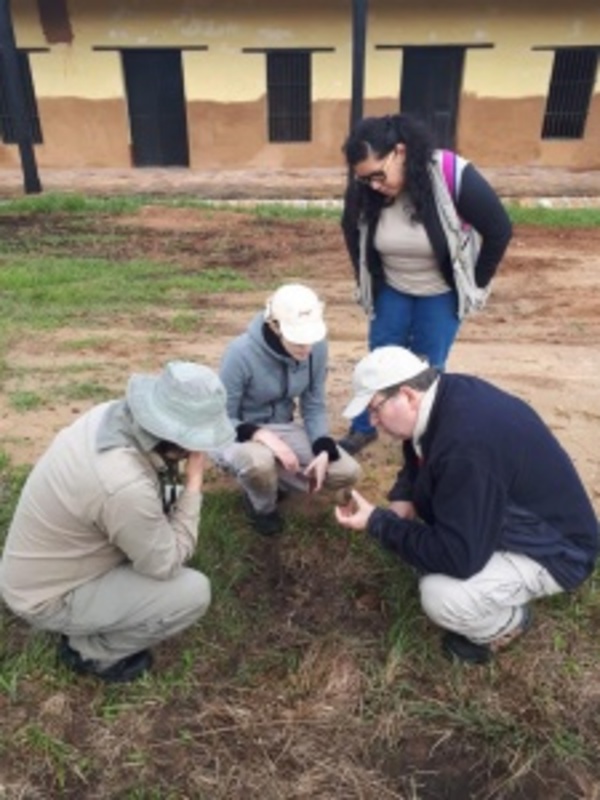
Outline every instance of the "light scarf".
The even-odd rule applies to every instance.
[[[435,205],[446,239],[451,261],[458,299],[458,317],[461,319],[484,308],[490,293],[490,287],[481,288],[477,286],[475,279],[475,269],[481,246],[481,237],[475,229],[462,221],[458,214],[443,172],[441,161],[442,153],[438,150],[432,164],[428,166]]]
[[[370,320],[374,318],[373,292],[372,289],[372,277],[368,269],[367,258],[368,223],[362,214],[358,221],[359,245],[359,265],[358,284],[355,291],[355,297],[356,301],[363,309],[365,313]]]

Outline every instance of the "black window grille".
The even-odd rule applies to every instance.
[[[267,92],[269,141],[274,142],[311,141],[311,54],[307,52],[279,51],[267,53]]]
[[[578,139],[583,137],[596,75],[598,55],[596,49],[564,49],[555,52],[549,91],[542,128],[542,139],[560,138],[565,139]]]
[[[18,60],[24,97],[23,96],[27,123],[30,127],[31,142],[38,144],[43,142],[41,128],[28,55],[24,52],[18,52]],[[11,114],[7,96],[4,65],[0,54],[0,131],[4,144],[17,144],[17,134],[15,121]]]

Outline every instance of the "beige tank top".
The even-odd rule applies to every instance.
[[[386,282],[396,290],[417,296],[429,296],[448,292],[450,288],[440,270],[433,250],[425,229],[421,223],[412,221],[413,206],[407,193],[401,193],[391,205],[384,208],[380,215],[375,235],[374,244],[381,256]]]

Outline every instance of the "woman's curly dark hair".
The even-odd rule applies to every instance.
[[[405,189],[412,199],[415,209],[415,219],[420,222],[428,205],[431,201],[431,185],[428,170],[433,154],[433,141],[430,131],[420,120],[405,114],[397,114],[380,117],[367,117],[358,122],[346,140],[342,148],[349,167],[353,167],[371,156],[381,160],[399,143],[403,144],[406,150],[405,169]],[[360,201],[368,219],[378,214],[381,208],[388,200],[380,193],[367,186],[361,186],[365,190]]]

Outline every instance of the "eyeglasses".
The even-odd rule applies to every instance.
[[[375,417],[375,416],[379,417],[382,407],[395,395],[391,394],[393,395],[388,395],[375,404],[369,404],[367,407],[367,411],[370,417]]]
[[[355,180],[359,183],[370,186],[374,182],[385,184],[387,180],[387,168],[396,151],[392,150],[384,159],[381,168],[367,175],[355,175]]]

